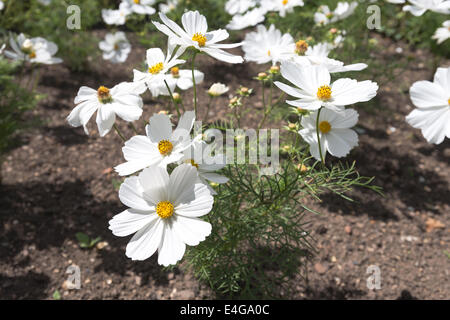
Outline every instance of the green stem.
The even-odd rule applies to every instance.
[[[325,162],[322,154],[320,138],[319,130],[319,121],[320,113],[323,107],[321,107],[318,111],[316,122],[316,132],[318,141],[318,145],[320,157],[323,164],[325,164]]]
[[[197,94],[195,78],[194,71],[195,64],[195,60],[197,53],[197,51],[195,51],[192,58],[192,79],[193,83],[194,97],[194,112],[196,116],[197,114]]]
[[[171,98],[171,101],[172,103],[175,107],[176,108],[178,117],[180,117],[181,114],[180,113],[178,105],[175,100],[174,101],[173,95],[170,88],[167,83],[165,79],[164,82]]]
[[[125,142],[126,140],[125,138],[118,128],[116,124],[113,125],[113,126],[115,130],[123,141]]]
[[[136,134],[139,134],[136,128],[132,122],[129,123],[133,130]]]

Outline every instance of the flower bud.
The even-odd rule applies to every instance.
[[[278,66],[273,66],[271,67],[269,72],[272,74],[278,74],[280,70],[280,67]]]

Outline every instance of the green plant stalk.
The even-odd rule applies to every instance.
[[[125,138],[118,128],[116,124],[113,125],[113,126],[115,130],[122,140],[125,142],[126,140]]]
[[[131,127],[136,134],[139,134],[136,128],[132,122],[129,123]]]
[[[194,73],[195,63],[195,59],[198,52],[195,49],[192,59],[192,79],[193,83],[194,99],[194,113],[197,117],[197,93],[195,77]]]
[[[318,144],[319,152],[322,164],[325,164],[325,162],[322,154],[320,138],[319,127],[319,120],[321,111],[323,107],[321,107],[318,111],[316,122],[316,131],[318,142]]]
[[[171,102],[175,107],[176,108],[178,117],[182,116],[181,115],[180,111],[179,110],[178,104],[176,102],[173,97],[173,95],[170,89],[170,88],[167,83],[165,79],[164,82],[171,98]]]

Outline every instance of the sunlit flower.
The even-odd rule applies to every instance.
[[[14,52],[5,50],[5,56],[12,59],[22,61],[28,61],[31,63],[54,64],[61,63],[62,59],[53,56],[57,53],[58,49],[56,44],[45,39],[40,37],[32,38],[26,38],[24,34],[20,34],[15,40],[12,36],[10,39],[10,45]]]
[[[4,50],[6,46],[6,44],[3,44],[0,48],[0,55],[2,55]]]
[[[329,7],[327,5],[323,5],[319,7],[319,11],[315,13],[314,18],[316,24],[326,25],[330,23],[336,22],[344,19],[351,15],[355,10],[358,5],[356,1],[350,3],[346,2],[338,2],[336,9],[334,11],[330,11]]]
[[[230,36],[226,30],[221,29],[213,31],[207,31],[208,27],[206,18],[197,11],[190,11],[183,14],[182,19],[183,29],[173,21],[167,18],[166,15],[160,12],[159,15],[164,24],[153,22],[156,28],[168,36],[169,40],[185,48],[192,47],[213,57],[219,60],[231,63],[242,63],[243,61],[242,57],[225,52],[223,49],[235,48],[241,45],[241,43],[231,44],[218,44]]]
[[[0,10],[3,10],[4,6],[4,5],[3,1],[0,0]]]
[[[214,145],[208,145],[205,141],[197,140],[192,143],[191,147],[184,151],[184,155],[180,162],[189,164],[193,166],[197,169],[199,178],[201,182],[205,184],[209,187],[212,194],[215,195],[217,194],[214,189],[211,188],[206,180],[219,184],[227,183],[229,179],[215,172],[221,169],[226,165],[224,155],[212,157],[210,154],[213,149],[214,151]]]
[[[155,114],[150,118],[149,125],[146,126],[146,136],[138,135],[125,142],[125,146],[122,148],[126,162],[115,167],[119,175],[123,176],[132,174],[145,168],[154,165],[165,167],[169,164],[177,162],[183,157],[183,151],[190,147],[191,143],[190,133],[193,127],[195,119],[195,115],[193,111],[187,111],[181,117],[176,129],[172,131],[172,124],[168,115],[164,114]]]
[[[186,90],[193,87],[192,74],[192,70],[184,69],[180,69],[177,67],[172,67],[167,75],[163,78],[161,77],[156,79],[152,84],[152,95],[155,97],[159,95],[170,95],[164,82],[165,79],[167,83],[173,93],[173,90],[177,87],[182,90]],[[203,82],[204,74],[198,70],[194,70],[194,74],[195,82],[197,85]]]
[[[99,47],[103,52],[103,59],[111,61],[113,63],[121,63],[125,62],[131,50],[131,45],[126,37],[124,32],[119,31],[114,34],[110,33],[106,34],[105,40],[99,42]]]
[[[165,14],[166,14],[176,9],[176,8],[178,4],[178,0],[168,0],[167,3],[163,3],[159,4],[159,11]]]
[[[244,14],[238,14],[234,15],[231,21],[227,24],[226,28],[230,29],[231,30],[240,30],[257,25],[265,20],[265,10],[262,9],[258,7],[251,10]]]
[[[403,11],[408,11],[415,16],[420,16],[424,14],[428,10],[432,11],[437,13],[450,14],[450,0],[407,0],[411,4],[403,6]]]
[[[132,13],[130,7],[126,2],[122,2],[119,6],[119,10],[109,9],[102,9],[101,14],[102,12],[102,17],[104,22],[109,25],[122,25],[126,23],[127,16]]]
[[[443,27],[437,29],[435,33],[432,38],[438,41],[436,42],[439,44],[440,44],[450,38],[450,20],[448,20],[443,23]]]
[[[126,248],[126,256],[134,260],[144,260],[150,257],[158,250],[158,264],[166,266],[175,264],[182,259],[187,245],[192,246],[198,245],[202,241],[211,233],[212,225],[198,218],[207,214],[211,211],[214,200],[209,190],[203,183],[199,183],[197,171],[192,165],[183,164],[174,169],[170,176],[165,168],[154,166],[145,169],[137,176],[127,178],[120,187],[119,196],[122,203],[130,208],[113,217],[109,222],[109,228],[115,236],[123,237],[134,234]]]
[[[139,119],[142,113],[143,101],[139,95],[143,92],[142,88],[137,87],[134,83],[123,82],[110,89],[104,86],[100,86],[97,90],[84,86],[80,88],[74,102],[77,106],[72,111],[67,118],[69,124],[76,127],[83,126],[86,134],[89,134],[86,124],[97,110],[97,116],[96,121],[100,136],[104,136],[110,131],[116,120],[116,115],[128,122],[134,121]]]
[[[281,17],[285,17],[286,13],[288,13],[293,12],[294,8],[298,6],[303,6],[304,4],[303,0],[262,0],[261,5],[262,9],[263,8],[267,11],[274,11],[278,12]]]
[[[252,61],[261,64],[266,63],[271,61],[274,64],[291,56],[295,50],[295,42],[290,34],[282,34],[280,30],[276,29],[274,25],[271,25],[268,30],[264,25],[258,25],[255,32],[247,33],[242,46],[245,56],[246,61]]]
[[[340,112],[336,112],[328,109],[322,109],[319,118],[319,130],[320,144],[322,155],[325,160],[327,150],[332,155],[336,157],[343,157],[347,155],[351,149],[358,145],[358,137],[355,131],[350,129],[355,126],[358,120],[358,114],[356,110],[352,109],[347,109]],[[308,116],[302,117],[301,124],[303,128],[298,132],[302,137],[310,146],[310,153],[316,160],[321,160],[317,135],[317,117],[318,111],[315,111]]]
[[[151,15],[155,13],[157,11],[152,7],[151,7],[155,2],[155,0],[122,0],[122,2],[127,4],[129,7],[131,12],[132,12],[143,15]]]
[[[163,51],[159,48],[152,48],[147,50],[146,54],[147,70],[144,72],[134,69],[134,82],[138,82],[145,83],[148,88],[154,97],[161,95],[170,95],[164,81],[167,83],[171,91],[175,89],[177,82],[169,73],[176,65],[184,63],[186,60],[177,59],[184,53],[184,48],[179,48],[175,52],[175,45],[169,41],[168,45],[167,56],[164,55]]]
[[[323,66],[302,66],[290,61],[284,61],[281,65],[281,76],[296,86],[294,87],[290,86],[278,81],[274,82],[276,86],[289,95],[298,99],[285,102],[291,105],[307,110],[316,110],[323,106],[323,107],[337,111],[342,111],[346,105],[350,105],[359,102],[365,102],[370,100],[376,95],[378,88],[377,84],[368,80],[359,82],[355,80],[347,78],[338,79],[333,84],[331,81],[330,72]]]
[[[406,121],[415,128],[421,129],[423,135],[429,143],[439,144],[443,141],[445,137],[450,138],[450,67],[446,68],[438,68],[434,76],[433,82],[427,81],[419,81],[414,83],[410,89],[410,96],[413,103],[417,108],[412,111],[406,118]]]
[[[215,83],[209,88],[208,93],[209,95],[215,97],[219,96],[229,91],[229,88],[225,85],[221,83]]]
[[[344,65],[344,62],[333,59],[327,57],[334,46],[328,43],[319,43],[314,46],[308,48],[303,56],[295,55],[292,58],[293,61],[303,66],[313,65],[326,67],[330,73],[346,72],[351,71],[359,71],[367,68],[367,64],[361,63],[354,64],[348,65]]]
[[[237,14],[243,14],[249,9],[257,4],[257,0],[228,0],[225,4],[225,11],[228,13],[233,16]]]

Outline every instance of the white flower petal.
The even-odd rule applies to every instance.
[[[109,228],[115,236],[123,237],[134,233],[141,229],[148,224],[154,221],[158,216],[155,211],[151,212],[145,212],[132,209],[128,209],[114,216],[109,222]]]
[[[158,248],[162,240],[164,231],[164,222],[159,219],[155,219],[140,230],[134,235],[128,244],[126,248],[126,256],[134,260],[144,260],[148,258],[154,254]]]

